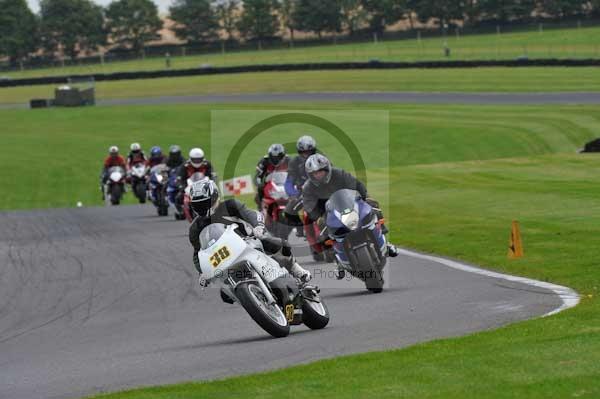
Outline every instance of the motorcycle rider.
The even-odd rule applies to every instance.
[[[147,160],[144,153],[141,148],[141,144],[137,143],[132,143],[130,147],[130,151],[127,158],[127,170],[130,170],[133,165],[140,163],[146,163]]]
[[[286,218],[290,226],[296,226],[296,234],[301,237],[303,234],[303,223],[298,214],[298,204],[300,200],[301,191],[304,184],[308,178],[305,171],[305,163],[309,156],[317,153],[316,141],[310,136],[306,135],[299,138],[296,144],[298,155],[289,161],[288,170],[288,176],[285,185],[286,192],[290,198],[285,210]]]
[[[197,173],[201,173],[205,176],[214,181],[213,169],[212,165],[209,161],[205,159],[204,155],[204,151],[200,148],[192,148],[189,153],[189,160],[179,167],[177,172],[178,178],[183,185],[193,174]]]
[[[169,150],[169,154],[167,159],[166,164],[170,171],[176,169],[185,163],[185,158],[182,156],[181,149],[178,145],[172,145]]]
[[[255,181],[257,188],[257,193],[255,197],[255,201],[260,211],[261,208],[262,201],[264,194],[264,189],[266,177],[270,174],[276,171],[286,171],[288,168],[289,158],[286,154],[284,146],[281,144],[272,144],[268,149],[267,155],[262,158],[257,165],[256,170]]]
[[[273,258],[293,276],[299,279],[304,283],[308,282],[312,277],[310,272],[301,267],[296,261],[287,242],[267,237],[263,217],[261,213],[249,209],[236,199],[228,199],[224,201],[220,201],[219,191],[214,181],[208,179],[204,179],[194,183],[190,190],[191,206],[196,216],[189,227],[189,240],[194,250],[193,257],[194,266],[200,274],[198,283],[205,288],[207,281],[203,278],[197,252],[201,249],[199,236],[202,230],[207,226],[213,223],[221,223],[226,225],[237,224],[236,233],[243,237],[252,235],[261,241],[266,253],[271,254]],[[231,299],[221,290],[221,295],[224,302],[233,303]]]
[[[165,163],[165,158],[163,154],[162,155],[162,150],[159,146],[155,146],[151,148],[150,157],[147,161],[147,165],[150,169],[151,168],[157,165]]]
[[[109,155],[105,159],[103,163],[103,167],[100,180],[101,180],[100,188],[102,193],[102,200],[105,200],[104,185],[108,178],[108,170],[112,167],[121,167],[126,170],[126,162],[124,158],[119,154],[119,150],[117,146],[111,146],[109,149]]]
[[[321,154],[316,154],[309,157],[306,162],[305,168],[308,176],[308,180],[303,187],[303,191],[304,211],[308,213],[310,221],[316,221],[322,217],[325,213],[325,204],[332,194],[341,189],[349,189],[358,191],[361,197],[374,208],[377,213],[379,218],[384,218],[377,202],[369,197],[365,185],[353,176],[342,169],[332,167],[331,163],[328,158]],[[394,245],[388,242],[388,256],[395,257],[398,255],[398,250]],[[384,235],[388,232],[387,228],[383,224],[382,228]]]

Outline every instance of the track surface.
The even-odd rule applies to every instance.
[[[127,105],[193,104],[259,103],[300,102],[308,103],[313,102],[346,102],[381,103],[434,104],[452,104],[499,105],[522,104],[526,105],[547,104],[600,104],[600,92],[512,93],[448,93],[426,92],[353,92],[345,93],[323,92],[321,93],[264,93],[248,94],[214,95],[168,96],[139,98],[110,99],[98,100],[96,104],[104,106]],[[0,104],[0,109],[28,108],[28,104]]]
[[[276,368],[344,354],[401,347],[435,338],[461,335],[544,314],[561,305],[561,300],[550,291],[451,269],[436,263],[402,256],[388,264],[390,287],[381,294],[369,294],[358,281],[339,281],[326,277],[334,269],[300,258],[315,274],[332,315],[330,326],[320,331],[311,331],[304,327],[296,327],[288,338],[274,340],[261,330],[240,307],[221,303],[216,286],[202,291],[196,287],[196,274],[191,263],[191,251],[187,242],[187,223],[157,217],[151,207],[130,206],[123,207],[0,213],[0,399],[72,398],[103,391],[197,379],[207,379]]]

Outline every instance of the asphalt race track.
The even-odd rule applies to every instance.
[[[448,104],[501,105],[520,104],[524,105],[571,104],[600,104],[600,93],[594,92],[504,93],[464,93],[430,92],[350,92],[346,93],[334,92],[317,92],[313,93],[260,93],[250,94],[167,96],[136,98],[104,99],[98,99],[97,104],[101,106],[134,105],[189,104],[264,103],[297,102],[305,103],[316,102],[338,102],[387,103],[426,104]],[[29,104],[0,104],[0,109],[10,109],[29,108]]]
[[[358,281],[335,281],[331,276],[332,266],[311,263],[307,257],[300,258],[315,274],[332,316],[331,324],[322,331],[311,331],[304,327],[295,327],[288,338],[273,339],[260,329],[240,307],[221,303],[216,286],[203,291],[198,288],[187,237],[187,223],[157,217],[151,206],[122,206],[111,208],[92,208],[0,213],[0,398],[21,399],[50,398],[76,398],[84,395],[133,387],[221,377],[277,368],[344,354],[401,347],[441,337],[455,336],[499,326],[548,313],[562,305],[562,299],[547,289],[456,270],[436,262],[405,256],[396,257],[388,266],[390,287],[381,294],[369,294]]]

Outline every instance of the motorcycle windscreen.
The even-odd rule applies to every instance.
[[[241,237],[235,233],[234,226],[227,227],[223,224],[215,223],[204,228],[200,234],[200,239],[201,249],[198,253],[199,260],[203,275],[208,279],[216,277],[225,277],[227,269],[233,265],[246,248],[248,246]]]
[[[347,189],[343,189],[335,192],[326,203],[326,210],[330,212],[334,211],[342,215],[350,212],[355,209],[356,202],[360,198],[360,194],[355,190]]]
[[[275,184],[279,186],[283,186],[285,183],[287,179],[288,173],[286,172],[274,172],[269,175],[268,180],[272,181]]]

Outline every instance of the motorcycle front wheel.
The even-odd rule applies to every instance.
[[[305,325],[311,329],[322,329],[329,323],[330,317],[328,309],[323,302],[316,302],[308,300],[305,300],[302,306],[302,320]]]
[[[113,184],[111,188],[110,195],[110,200],[112,205],[119,205],[121,200],[122,192],[121,186],[118,184]]]
[[[255,282],[248,282],[237,285],[235,292],[236,296],[243,307],[255,322],[262,328],[272,336],[277,338],[289,335],[290,329],[289,323],[280,307],[276,304],[269,304],[260,287]]]

